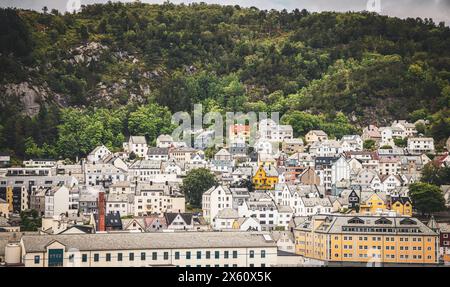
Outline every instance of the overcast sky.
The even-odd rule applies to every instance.
[[[171,0],[172,3],[182,3],[201,2],[227,4],[233,5],[238,4],[245,7],[255,6],[261,9],[286,9],[290,11],[296,8],[301,9],[305,8],[310,11],[354,11],[369,10],[367,7],[382,14],[404,18],[409,17],[433,18],[435,22],[445,21],[448,26],[450,22],[450,0],[205,0],[201,1],[187,0]],[[108,0],[0,0],[0,7],[14,7],[41,10],[44,5],[50,9],[55,8],[62,12],[66,11],[68,3],[82,2],[80,4],[103,3]],[[161,3],[165,0],[141,0],[141,2],[150,3]],[[133,2],[133,0],[124,0],[121,2]]]

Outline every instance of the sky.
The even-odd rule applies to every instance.
[[[410,17],[432,18],[437,23],[443,21],[448,25],[450,24],[450,0],[201,0],[171,0],[172,3],[183,3],[201,2],[234,5],[237,4],[244,7],[254,6],[263,9],[275,9],[279,10],[286,9],[290,11],[294,9],[306,9],[313,12],[328,11],[358,11],[367,10],[377,12],[381,14],[403,18]],[[80,3],[85,5],[95,3],[104,3],[108,0],[0,0],[0,7],[13,7],[40,10],[46,5],[49,9],[55,8],[62,12],[64,12]],[[163,3],[165,0],[140,0],[144,3]],[[133,0],[124,0],[121,2],[133,2]]]

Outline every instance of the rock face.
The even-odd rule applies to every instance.
[[[91,42],[86,45],[80,46],[71,50],[70,51],[70,52],[73,56],[74,57],[68,60],[71,64],[84,64],[88,66],[92,63],[90,62],[95,62],[99,60],[101,55],[104,51],[108,50],[108,47],[96,42]]]
[[[53,101],[60,105],[65,105],[64,99],[59,95],[51,92],[47,86],[39,86],[33,85],[29,82],[22,82],[18,84],[7,84],[0,88],[3,92],[6,98],[16,99],[21,104],[23,109],[23,113],[29,116],[34,116],[39,112],[40,108],[40,103],[48,102]]]

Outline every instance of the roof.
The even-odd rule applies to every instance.
[[[318,206],[331,207],[332,205],[332,204],[329,198],[313,198],[301,197],[301,199],[306,207],[313,207]]]
[[[130,169],[161,169],[162,161],[156,160],[136,160],[130,167]]]
[[[163,141],[172,142],[173,140],[172,136],[168,135],[166,135],[162,134],[164,135],[159,135],[157,139],[157,141],[161,141],[159,142]]]
[[[289,239],[293,242],[295,242],[294,236],[292,232],[286,231],[271,231],[271,234],[274,241],[278,241],[280,239],[285,239],[285,238]]]
[[[212,186],[210,189],[203,193],[203,195],[209,195],[214,191],[219,188],[223,190],[226,194],[231,194],[231,192],[229,188],[226,186],[221,185],[217,186]]]
[[[192,223],[192,213],[170,213],[168,212],[164,214],[165,220],[166,218],[167,225],[171,225],[178,215],[182,216],[181,217],[187,225],[191,225]]]
[[[391,202],[392,204],[398,201],[399,202],[402,204],[404,204],[408,202],[411,203],[411,201],[409,197],[391,197]]]
[[[229,208],[224,208],[226,209],[222,209],[217,213],[216,218],[223,219],[235,219],[239,218],[238,212],[236,210]]]
[[[134,144],[146,144],[147,142],[146,143],[146,138],[143,136],[130,136],[130,141]]]
[[[232,155],[225,149],[223,147],[222,149],[218,151],[215,155],[216,156],[228,156]]]
[[[108,233],[86,234],[56,235],[22,236],[22,242],[26,253],[35,252],[45,252],[48,245],[53,242],[56,241],[66,246],[66,248],[75,248],[81,251],[106,250],[140,250],[144,249],[199,248],[234,248],[257,247],[276,247],[275,241],[266,241],[261,233],[239,232],[191,232],[155,233],[130,233]]]
[[[105,226],[108,227],[114,228],[118,228],[122,229],[122,223],[121,219],[120,214],[119,212],[113,213],[115,212],[105,213]],[[96,222],[98,229],[98,214],[94,214],[94,218]]]
[[[416,235],[419,233],[422,235],[437,235],[437,233],[432,230],[416,218],[399,216],[395,217],[385,216],[375,216],[341,215],[318,215],[313,217],[300,226],[296,229],[303,230],[310,230],[313,225],[311,220],[322,219],[323,221],[314,231],[318,233],[339,234],[343,232],[350,234],[360,234],[364,233],[367,234],[367,231],[358,231],[358,227],[362,227],[363,230],[370,227],[377,228],[388,228],[392,230],[388,234]],[[376,231],[373,234],[387,233],[380,231]],[[412,229],[417,230],[419,231],[412,231]]]
[[[327,136],[327,134],[322,130],[312,130],[308,132],[308,134],[311,133],[313,133],[317,135],[318,136]]]
[[[147,154],[150,155],[168,155],[169,153],[169,149],[167,148],[149,147],[148,150]]]

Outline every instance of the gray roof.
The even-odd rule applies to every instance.
[[[313,198],[301,197],[301,199],[306,207],[313,207],[321,205],[322,206],[327,207],[331,207],[332,205],[332,204],[329,198]]]
[[[24,246],[25,252],[44,252],[49,244],[56,241],[66,246],[66,248],[75,248],[81,251],[102,250],[128,250],[186,248],[223,248],[268,247],[276,247],[275,242],[265,240],[262,233],[227,232],[175,232],[173,233],[108,233],[88,234],[54,235],[23,236],[22,241]]]
[[[224,208],[226,209],[222,209],[217,213],[216,218],[223,219],[235,219],[239,218],[239,215],[237,211],[233,209],[229,208]]]
[[[312,218],[326,218],[315,230],[316,232],[323,233],[329,233],[334,234],[343,232],[343,227],[361,227],[365,228],[369,227],[378,228],[388,228],[392,229],[392,232],[382,232],[386,234],[423,235],[437,235],[437,233],[433,231],[419,220],[415,218],[409,217],[370,216],[348,215],[331,216],[333,215],[317,215]],[[296,229],[311,229],[312,225],[310,219]],[[419,229],[421,232],[406,232],[401,229]],[[354,231],[345,231],[353,234],[368,233],[366,232],[360,232],[356,230]],[[355,219],[360,220],[360,223],[351,222]],[[381,232],[376,232],[372,234],[383,233]]]
[[[130,169],[161,169],[162,161],[156,160],[136,160],[130,167]]]
[[[132,143],[137,144],[145,144],[147,143],[145,137],[143,136],[131,136],[130,139]]]
[[[168,155],[169,153],[169,149],[167,148],[149,147],[148,150],[147,154],[150,155]]]

